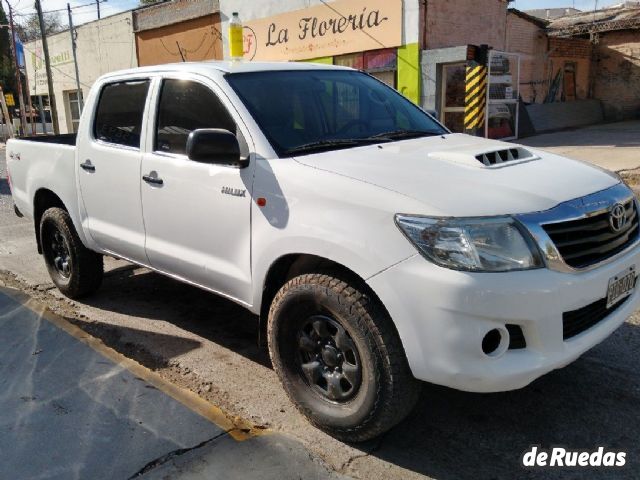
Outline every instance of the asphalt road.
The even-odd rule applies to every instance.
[[[81,303],[68,301],[52,289],[40,258],[36,255],[31,224],[15,218],[7,201],[0,196],[0,270],[5,270],[4,282],[23,289],[43,303],[117,350],[151,368],[170,381],[189,388],[229,413],[238,415],[262,427],[292,435],[339,473],[369,480],[393,478],[476,479],[562,479],[637,478],[640,467],[640,447],[637,440],[640,427],[640,318],[636,312],[615,334],[567,368],[550,373],[522,390],[497,394],[470,394],[425,384],[419,405],[407,420],[379,440],[361,445],[345,445],[310,427],[287,400],[270,365],[266,352],[256,345],[257,319],[232,303],[202,291],[121,262],[109,262],[109,272],[99,293]],[[521,456],[532,444],[547,448],[558,445],[571,449],[593,450],[602,445],[627,452],[627,466],[616,469],[546,469],[524,470],[520,465]],[[603,156],[616,155],[616,147],[601,151]]]

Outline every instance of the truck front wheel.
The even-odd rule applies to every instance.
[[[46,210],[42,216],[40,226],[40,236],[43,254],[48,272],[54,284],[66,296],[72,298],[78,298],[89,294],[98,289],[101,284],[103,276],[103,256],[88,249],[83,245],[75,229],[68,212],[60,208],[51,208]]]
[[[376,299],[372,298],[357,281],[344,279],[340,274],[304,274],[291,279],[277,292],[270,309],[268,323],[268,340],[272,363],[289,397],[299,410],[315,425],[335,437],[347,442],[358,442],[374,438],[399,423],[414,407],[420,391],[420,383],[411,374],[401,342],[389,316]]]

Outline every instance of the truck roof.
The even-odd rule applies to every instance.
[[[185,62],[142,67],[111,72],[101,78],[105,78],[130,74],[169,72],[176,72],[185,71],[193,73],[210,73],[214,72],[231,73],[240,73],[262,71],[279,71],[302,70],[335,69],[351,70],[351,68],[317,63],[301,62],[263,62],[241,61],[200,61],[198,62]]]

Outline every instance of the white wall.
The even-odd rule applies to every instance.
[[[234,11],[238,11],[241,21],[247,21],[268,17],[291,11],[312,7],[326,3],[319,0],[253,0],[249,1],[237,0],[220,0],[221,25],[224,56],[225,59],[229,57],[228,36],[228,22]],[[417,43],[419,36],[419,0],[403,0],[403,44]]]
[[[77,53],[80,81],[85,99],[92,85],[98,77],[111,71],[135,67],[137,66],[135,39],[132,28],[132,12],[128,11],[92,22],[77,27]],[[70,131],[69,114],[65,92],[76,90],[75,70],[73,60],[69,30],[47,37],[52,67],[52,74],[61,134]],[[41,41],[25,43],[25,52],[31,95],[48,95],[47,82]]]

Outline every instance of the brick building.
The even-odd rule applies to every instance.
[[[452,130],[460,132],[464,130],[465,67],[472,54],[474,45],[486,45],[497,50],[505,50],[506,19],[508,6],[511,0],[462,0],[453,2],[446,0],[419,0],[419,27],[421,55],[420,59],[421,73],[421,103],[424,108],[437,112],[440,120]]]
[[[621,120],[640,117],[640,29],[627,29],[616,31],[611,31],[600,35],[599,42],[595,48],[594,63],[595,73],[593,81],[593,95],[602,101],[603,105],[605,118],[611,120]]]
[[[617,7],[591,12],[579,13],[554,20],[548,27],[548,32],[552,39],[587,43],[591,46],[588,52],[590,61],[589,88],[589,96],[601,101],[605,119],[612,121],[640,117],[640,6],[629,2]]]
[[[548,41],[545,31],[548,22],[511,8],[507,13],[506,28],[506,41],[505,50],[520,53],[520,95],[525,102],[535,103],[543,101],[548,89],[548,75],[547,71],[548,63]]]
[[[430,0],[420,2],[423,16],[421,29],[422,35],[422,48],[428,50],[471,44],[487,44],[498,50],[505,50],[505,36],[507,7],[510,0]]]

